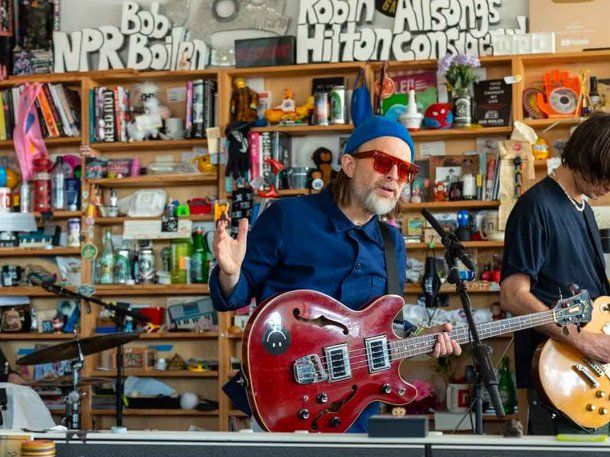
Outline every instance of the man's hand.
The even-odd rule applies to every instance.
[[[594,333],[583,330],[580,334],[577,333],[574,340],[576,348],[591,359],[604,364],[610,363],[610,336],[602,333]]]
[[[450,338],[449,333],[452,329],[452,325],[449,323],[437,326],[425,330],[424,334],[438,334],[437,341],[434,350],[431,355],[436,358],[446,356],[452,354],[459,356],[462,351],[457,341]]]
[[[241,266],[245,256],[247,244],[248,223],[248,219],[244,218],[239,220],[239,229],[237,238],[235,240],[225,232],[228,224],[228,220],[219,220],[214,237],[214,251],[219,269],[219,282],[222,293],[225,298],[229,297],[235,289],[240,277]]]

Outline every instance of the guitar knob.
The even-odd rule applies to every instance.
[[[318,395],[317,398],[318,403],[324,404],[325,403],[328,401],[328,395],[324,393],[322,393]]]
[[[602,408],[600,408],[599,413],[600,415],[604,415],[608,414],[608,409],[604,407]]]
[[[310,414],[308,409],[301,409],[298,413],[299,418],[302,420],[306,420],[309,418]]]
[[[330,424],[333,427],[337,427],[341,424],[341,420],[340,417],[336,416],[335,416],[331,419]]]
[[[597,408],[597,406],[592,404],[587,404],[586,409],[591,412],[596,410]]]
[[[384,394],[390,394],[392,391],[392,389],[390,385],[388,384],[383,384],[381,388],[381,392]]]
[[[606,392],[601,390],[596,392],[596,397],[599,398],[605,398],[606,396]]]

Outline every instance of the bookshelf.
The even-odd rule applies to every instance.
[[[344,76],[350,86],[361,68],[365,70],[369,84],[380,69],[378,63],[347,63],[248,68],[227,68],[199,71],[173,72],[139,72],[131,70],[54,75],[38,75],[11,78],[0,82],[0,89],[11,88],[23,82],[60,83],[79,90],[81,95],[82,131],[81,136],[52,138],[45,140],[51,153],[77,154],[81,144],[90,147],[93,153],[116,157],[137,155],[144,167],[158,155],[178,155],[195,147],[206,147],[206,139],[165,140],[137,142],[91,142],[89,127],[89,90],[99,86],[133,85],[146,80],[157,83],[164,93],[168,88],[183,86],[187,81],[197,79],[215,79],[218,87],[218,125],[223,132],[230,120],[229,105],[233,79],[237,77],[263,78],[267,87],[278,101],[285,87],[295,90],[297,104],[304,102],[302,97],[309,92],[312,78],[322,76]],[[179,352],[195,348],[210,358],[219,359],[218,372],[200,373],[142,371],[188,390],[205,383],[203,394],[219,403],[218,410],[210,412],[155,409],[141,410],[127,409],[126,417],[148,421],[135,423],[152,428],[162,428],[174,425],[178,428],[192,422],[210,429],[228,430],[230,417],[243,418],[243,414],[235,410],[220,388],[234,374],[230,357],[241,357],[241,336],[229,333],[233,314],[223,313],[218,316],[219,332],[193,333],[165,333],[144,335],[138,345],[171,343],[180,347]],[[522,75],[522,81],[513,86],[512,120],[522,120],[540,133],[553,125],[547,133],[550,142],[564,135],[581,120],[575,118],[534,120],[524,119],[520,93],[550,68],[558,66],[576,73],[585,65],[601,74],[610,70],[610,51],[595,52],[554,55],[487,57],[480,59],[489,79],[511,74]],[[130,192],[136,189],[161,186],[173,197],[182,198],[200,192],[226,199],[224,169],[220,167],[217,174],[143,176],[118,180],[101,179],[81,180],[83,192],[92,184],[103,189],[117,188],[118,192]],[[160,303],[169,296],[192,296],[209,294],[207,285],[181,285],[163,286],[154,284],[133,286],[95,285],[95,295],[110,300],[125,298]],[[472,150],[477,138],[491,136],[507,139],[512,127],[497,127],[414,132],[413,136],[419,152],[420,143],[426,141],[445,141],[447,155],[456,155],[465,150]],[[349,135],[353,127],[349,124],[337,126],[273,126],[253,129],[260,132],[284,132],[298,139],[308,136]],[[80,248],[56,248],[52,250],[0,248],[0,258],[28,262],[37,257],[47,259],[54,256],[81,256]],[[36,342],[62,343],[74,337],[68,334],[0,333],[0,340],[11,347],[32,346]],[[461,201],[457,202],[428,202],[409,205],[409,211],[417,212],[423,208],[439,212],[466,208],[475,210],[498,208],[498,201]],[[0,288],[0,295],[30,296],[33,302],[47,307],[57,299],[47,292],[35,287]],[[86,239],[99,245],[105,227],[117,232],[125,221],[147,218],[100,217],[95,219],[92,238]],[[83,423],[85,427],[113,425],[113,411],[94,409],[85,401]],[[437,61],[411,61],[407,62],[389,62],[389,72],[434,69]],[[498,297],[494,287],[471,287],[474,306],[485,306]],[[486,257],[503,248],[503,242],[467,242],[467,247]],[[97,311],[94,306],[94,314],[82,316],[80,337],[94,335]],[[64,221],[72,217],[81,217],[81,226],[85,228],[86,214],[83,210],[76,212],[54,212],[52,220]],[[113,374],[95,369],[98,361],[88,356],[84,376],[106,376]],[[408,255],[423,258],[427,247],[425,243],[408,243]],[[84,285],[92,283],[93,274],[91,264],[83,259],[82,277]],[[12,154],[11,141],[0,141],[0,155]],[[408,284],[405,289],[406,296],[419,294],[419,284]],[[281,196],[303,195],[309,190],[281,190]],[[536,162],[537,179],[545,174],[546,162]],[[190,216],[191,221],[209,221],[210,216]],[[183,106],[179,103],[170,105],[172,112],[180,113]],[[447,290],[452,297],[451,309],[455,309],[457,297]],[[163,416],[169,417],[171,422],[164,421]]]

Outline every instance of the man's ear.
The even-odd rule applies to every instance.
[[[356,165],[356,159],[350,154],[343,154],[341,158],[341,161],[342,169],[346,175],[350,178],[352,178],[354,174]]]

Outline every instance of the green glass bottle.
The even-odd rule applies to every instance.
[[[191,277],[192,283],[203,283],[207,282],[208,276],[208,269],[207,254],[204,248],[203,231],[201,228],[197,228],[193,234],[193,252],[191,258]]]
[[[191,258],[192,245],[190,238],[186,238],[182,239],[175,239],[170,242],[170,268],[171,284],[191,284]]]
[[[515,386],[509,365],[509,359],[507,355],[502,360],[499,376],[499,380],[498,387],[500,396],[504,409],[505,414],[510,414],[514,413],[516,405],[516,391]]]

